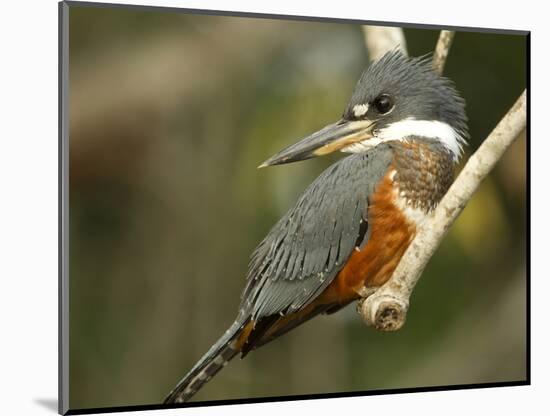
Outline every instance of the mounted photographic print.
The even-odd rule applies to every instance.
[[[528,247],[528,90],[529,32],[419,25],[412,22],[375,22],[77,2],[60,2],[60,184],[61,188],[60,307],[60,414],[197,406],[529,384]]]

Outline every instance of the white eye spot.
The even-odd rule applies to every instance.
[[[360,117],[366,114],[368,110],[369,106],[368,104],[361,104],[353,107],[353,112],[355,116],[356,117]]]

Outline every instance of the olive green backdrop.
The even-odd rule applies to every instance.
[[[72,5],[70,15],[70,408],[160,403],[174,385],[225,330],[235,316],[250,253],[275,221],[293,204],[301,190],[338,156],[258,171],[256,166],[281,148],[340,117],[355,83],[368,61],[360,25],[194,15],[162,11],[79,7]],[[517,380],[526,378],[526,138],[522,135],[508,151],[460,217],[430,263],[414,293],[406,326],[398,333],[379,333],[363,324],[352,306],[331,317],[322,316],[240,360],[236,359],[196,396],[196,401]],[[473,153],[524,88],[526,81],[526,36],[470,33],[457,34],[445,70],[466,98],[472,138],[466,154]],[[431,30],[405,29],[410,55],[426,54],[433,49],[439,32]]]

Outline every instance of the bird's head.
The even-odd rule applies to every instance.
[[[299,161],[339,151],[356,153],[365,151],[381,143],[396,140],[405,140],[412,137],[429,138],[440,141],[457,161],[468,136],[464,101],[457,92],[452,81],[439,75],[433,70],[429,57],[409,58],[397,50],[387,53],[363,72],[352,94],[349,104],[338,122],[329,125],[283,150],[264,162],[258,167],[263,167]]]

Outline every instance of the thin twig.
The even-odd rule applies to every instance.
[[[373,293],[365,291],[364,295],[358,309],[366,323],[382,330],[396,330],[402,327],[405,321],[411,293],[426,265],[440,244],[449,229],[481,183],[502,156],[504,152],[526,127],[526,92],[524,91],[513,106],[468,161],[458,177],[433,213],[431,218],[419,229],[416,236],[406,251],[392,277],[382,286]]]
[[[402,29],[397,27],[373,26],[363,26],[364,37],[368,52],[371,60],[377,60],[388,51],[398,48],[407,56],[407,50],[405,37]]]
[[[449,51],[455,35],[455,31],[442,30],[438,39],[434,52],[432,64],[434,69],[440,76],[443,72]]]
[[[422,272],[449,229],[479,186],[482,181],[493,168],[504,152],[526,126],[526,92],[524,91],[513,106],[469,160],[460,174],[431,216],[418,231],[391,278],[379,288],[363,288],[362,297],[357,309],[367,324],[381,330],[392,331],[400,329],[405,322],[411,294]],[[364,26],[365,38],[367,48],[373,60],[378,58],[397,44],[386,41],[386,37],[375,32],[379,29],[394,31],[394,38],[397,33],[393,28],[383,28]],[[455,32],[442,30],[440,34],[433,57],[433,67],[436,72],[442,74]],[[406,45],[404,39],[399,45]],[[373,43],[379,41],[378,46]]]

